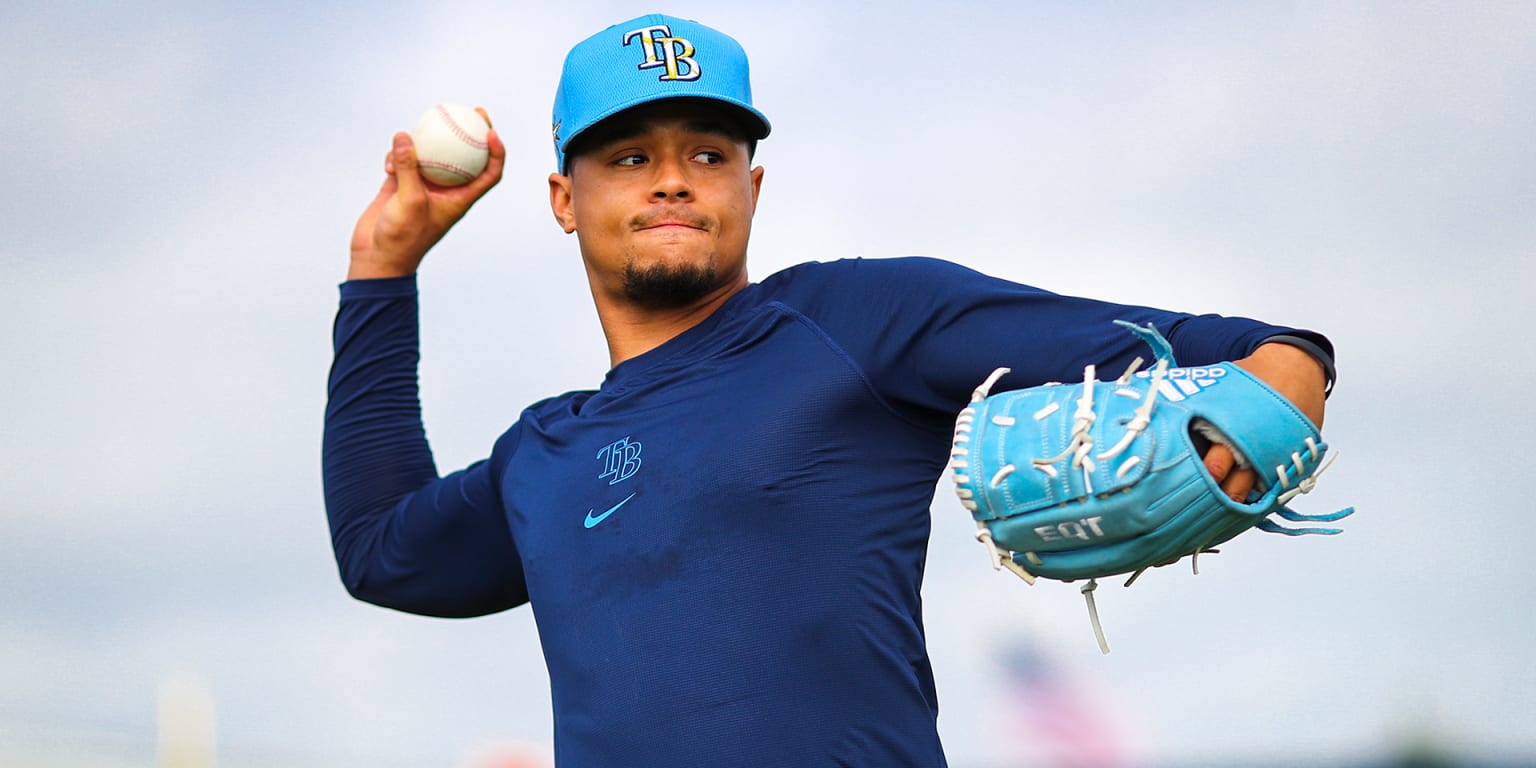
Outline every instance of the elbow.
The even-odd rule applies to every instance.
[[[332,544],[340,580],[349,595],[363,602],[412,614],[444,618],[467,618],[499,612],[529,601],[519,562],[498,547],[494,556],[478,556],[463,541],[429,541],[427,546],[404,547],[381,526],[332,526]]]
[[[399,585],[392,585],[368,579],[361,574],[350,573],[343,567],[341,575],[341,581],[348,594],[356,600],[383,608],[389,609],[411,614],[445,618],[458,618],[470,615],[447,610],[440,604],[419,599],[407,589],[401,589]]]
[[[342,584],[352,598],[376,606],[415,615],[446,619],[471,618],[497,613],[527,602],[526,592],[516,585],[507,584],[501,589],[487,594],[482,590],[456,589],[408,574],[376,574],[338,561]]]
[[[388,608],[395,607],[388,591],[380,588],[377,580],[369,578],[366,570],[338,557],[338,567],[340,580],[348,595],[359,601]]]

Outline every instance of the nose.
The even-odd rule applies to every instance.
[[[680,159],[662,159],[654,162],[655,174],[653,183],[652,198],[658,201],[673,200],[687,200],[692,198],[692,190],[687,171],[686,162]]]

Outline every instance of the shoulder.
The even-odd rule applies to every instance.
[[[524,408],[515,422],[497,438],[492,451],[492,463],[497,466],[504,466],[516,452],[527,430],[546,431],[553,425],[576,416],[580,411],[581,407],[595,392],[591,390],[578,390],[542,399]]]
[[[526,422],[537,425],[543,425],[574,416],[580,411],[582,405],[595,394],[596,390],[575,390],[540,400],[526,407],[519,418],[519,424]]]
[[[824,262],[807,262],[784,269],[763,280],[762,284],[769,287],[802,283],[849,280],[919,281],[928,276],[941,275],[979,275],[975,271],[952,262],[931,257],[909,256],[889,258],[853,258]]]
[[[760,282],[764,299],[784,301],[798,306],[800,302],[830,296],[842,300],[861,296],[902,294],[929,291],[937,285],[959,283],[984,278],[980,273],[949,261],[927,257],[899,257],[874,259],[855,258],[824,262],[810,262],[783,269]]]
[[[949,261],[924,257],[853,259],[798,265],[774,274],[760,284],[758,304],[793,313],[866,368],[876,369],[907,354],[955,317],[989,301],[999,281]]]

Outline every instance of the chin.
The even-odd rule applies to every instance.
[[[703,299],[719,287],[719,275],[712,259],[696,263],[660,262],[642,266],[632,261],[625,267],[624,286],[626,298],[637,305],[655,309],[673,309],[686,307]]]

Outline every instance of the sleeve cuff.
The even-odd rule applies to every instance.
[[[1297,335],[1281,334],[1265,338],[1261,343],[1280,343],[1295,347],[1309,354],[1322,366],[1325,377],[1325,395],[1331,394],[1336,380],[1336,371],[1332,354],[1322,346],[1311,340]]]
[[[360,279],[349,280],[340,284],[339,288],[341,300],[413,297],[417,292],[417,284],[416,275],[414,274],[396,277]]]

